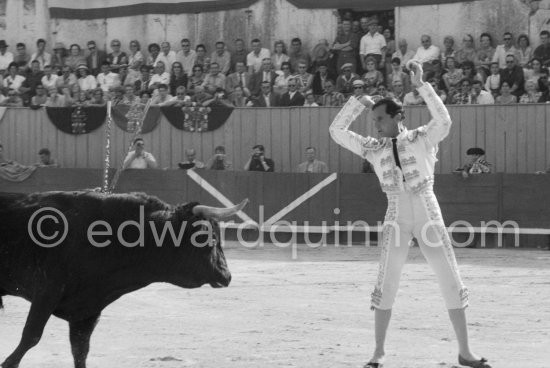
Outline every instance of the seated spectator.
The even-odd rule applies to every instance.
[[[506,81],[510,87],[510,91],[513,95],[517,97],[522,95],[524,91],[524,75],[523,70],[520,66],[516,65],[516,59],[514,55],[508,55],[506,58],[506,68],[501,69],[500,73],[501,77],[501,83]]]
[[[66,65],[62,67],[62,74],[57,79],[56,83],[58,88],[62,88],[64,86],[70,88],[74,85],[78,83],[76,75],[74,74],[69,66]]]
[[[407,72],[406,65],[408,61],[414,58],[415,53],[413,50],[409,50],[408,48],[408,44],[406,40],[407,39],[400,39],[398,43],[398,48],[392,55],[392,61],[395,57],[396,58],[400,59],[401,63],[400,65],[404,72]]]
[[[204,101],[202,105],[205,107],[210,106],[235,107],[234,106],[228,96],[223,89],[219,88],[213,93],[213,97],[211,99]]]
[[[53,49],[53,52],[51,65],[57,67],[62,67],[65,65],[65,61],[67,56],[67,50],[63,42],[56,42]]]
[[[73,70],[77,70],[77,68],[81,65],[86,65],[86,60],[83,55],[81,49],[81,47],[77,44],[72,44],[69,49],[70,54],[69,55],[65,60],[65,65],[70,67],[72,71]]]
[[[48,107],[65,107],[69,105],[71,104],[69,103],[68,105],[65,96],[58,93],[58,89],[55,87],[50,87],[48,90],[49,95],[45,105]]]
[[[519,102],[520,103],[524,104],[525,103],[538,103],[542,95],[542,93],[541,92],[537,92],[535,83],[533,80],[529,80],[525,82],[525,93],[520,97]]]
[[[195,50],[196,54],[195,59],[195,63],[202,66],[203,68],[204,73],[209,73],[210,63],[211,62],[210,58],[206,56],[206,49],[205,45],[201,44],[200,44],[196,46]]]
[[[280,95],[288,91],[288,81],[295,77],[293,76],[290,62],[283,62],[281,66],[281,72],[276,79],[273,88],[274,92]]]
[[[149,55],[147,58],[146,65],[150,66],[150,67],[154,68],[159,60],[161,60],[161,58],[159,58],[160,54],[160,46],[156,43],[152,43],[148,45],[148,49]]]
[[[325,81],[329,79],[333,80],[337,77],[331,71],[330,73],[326,62],[320,62],[316,64],[317,66],[317,70],[313,76],[312,87],[312,93],[317,99],[325,93],[324,88]]]
[[[191,148],[192,149],[187,149],[185,150],[186,160],[177,164],[182,169],[187,169],[185,170],[194,169],[201,169],[205,168],[205,164],[198,160],[196,160],[196,153],[195,149]]]
[[[32,106],[45,106],[46,103],[48,99],[48,96],[45,88],[41,84],[36,86],[36,93],[32,98],[30,104]]]
[[[466,104],[471,104],[471,95],[472,83],[469,78],[464,78],[457,84],[460,88],[452,97],[450,101],[451,104],[463,105]]]
[[[376,93],[377,87],[379,83],[383,83],[384,79],[383,75],[380,71],[376,69],[376,60],[370,57],[365,59],[366,72],[363,76],[362,79],[364,83],[364,89],[367,95],[373,95]]]
[[[288,85],[288,91],[280,96],[280,106],[303,106],[305,101],[305,97],[298,89],[299,84],[298,83],[298,79],[294,78],[289,80]]]
[[[394,81],[392,84],[392,88],[393,94],[395,99],[399,100],[402,104],[404,101],[404,99],[407,93],[404,89],[404,84],[400,81]]]
[[[456,49],[454,48],[455,44],[455,41],[453,37],[448,35],[449,36],[445,36],[443,41],[444,47],[442,51],[441,52],[440,59],[444,61],[449,57],[455,58],[456,56]]]
[[[225,148],[224,146],[217,146],[214,151],[214,155],[209,159],[205,165],[206,169],[215,170],[232,170],[232,163],[229,161],[227,159]]]
[[[38,153],[40,160],[40,161],[35,164],[35,166],[40,167],[47,168],[45,167],[52,168],[58,168],[59,166],[56,160],[51,157],[51,153],[49,149],[47,148],[41,148]]]
[[[442,79],[445,85],[446,89],[449,93],[449,95],[453,95],[457,90],[457,86],[464,76],[463,75],[462,69],[456,68],[456,63],[454,57],[448,57],[445,60],[445,67],[447,71],[442,77]]]
[[[82,107],[89,106],[90,100],[89,96],[87,92],[88,91],[80,91],[73,94],[73,101],[72,106],[77,107]]]
[[[133,143],[134,150],[130,151],[126,157],[123,164],[123,170],[130,169],[148,169],[146,168],[154,169],[158,166],[157,162],[153,155],[144,149],[145,144],[143,138],[136,138]]]
[[[205,78],[203,66],[199,64],[195,64],[192,69],[193,73],[189,79],[188,80],[188,84],[187,89],[190,93],[194,92],[196,87],[201,86],[204,84]]]
[[[517,45],[518,45],[517,56],[517,62],[520,67],[525,68],[527,67],[533,56],[533,51],[530,45],[529,39],[526,34],[522,34],[518,36]]]
[[[78,82],[77,80],[79,86],[82,91],[87,91],[92,90],[98,87],[98,84],[96,79],[93,75],[89,74],[89,70],[87,66],[84,64],[80,64],[77,69],[77,73],[79,74]]]
[[[220,71],[224,76],[228,75],[230,70],[231,64],[231,56],[230,52],[226,48],[224,41],[218,41],[215,45],[216,50],[211,54],[211,63],[217,63],[219,67]]]
[[[250,96],[247,89],[243,89],[242,87],[237,85],[234,89],[232,94],[230,96],[230,101],[234,107],[247,107],[250,100],[249,99]]]
[[[107,55],[106,60],[110,65],[110,69],[117,72],[120,65],[124,64],[128,65],[128,57],[126,53],[121,50],[121,42],[117,39],[113,39],[110,44],[112,52]]]
[[[310,54],[302,49],[302,42],[300,38],[293,38],[291,41],[289,56],[289,61],[291,64],[293,70],[300,72],[299,68],[301,63],[305,63],[305,68],[304,72],[308,71],[312,65],[312,60]]]
[[[139,92],[152,90],[151,85],[152,85],[151,81],[150,68],[148,65],[142,65],[140,68],[140,76],[134,83],[134,90],[139,93]]]
[[[327,39],[321,39],[317,45],[313,49],[311,53],[311,65],[308,70],[313,73],[318,69],[320,65],[325,65],[328,69],[331,62],[332,55]],[[332,69],[329,69],[331,72],[332,74]]]
[[[501,84],[500,90],[500,94],[496,99],[496,103],[499,104],[513,104],[517,103],[517,98],[515,95],[511,94],[511,89],[510,85],[507,81],[503,81]]]
[[[112,91],[110,99],[112,106],[116,106],[120,104],[122,104],[124,98],[125,92],[125,90],[123,86],[117,86]],[[133,92],[133,87],[129,86],[127,87],[130,87]]]
[[[120,84],[121,86],[128,85],[134,85],[139,76],[133,73],[130,73],[128,69],[128,65],[126,64],[122,64],[120,65],[119,66],[118,73]]]
[[[190,76],[193,72],[193,67],[196,63],[196,52],[191,48],[191,44],[189,39],[186,38],[182,39],[180,44],[182,49],[176,53],[176,60],[182,64],[184,73]]]
[[[284,62],[288,62],[290,58],[288,56],[285,43],[281,40],[277,40],[274,44],[274,50],[271,56],[272,62],[273,67],[275,71],[280,71],[281,67]]]
[[[543,69],[543,74],[539,77],[538,88],[541,93],[542,93],[539,103],[545,103],[549,101],[550,101],[550,87],[548,71],[547,69]]]
[[[40,66],[40,70],[44,70],[45,66],[47,65],[51,65],[52,61],[52,55],[49,53],[45,51],[46,41],[41,38],[36,41],[36,48],[37,48],[36,52],[31,55],[30,60],[31,61],[36,60],[38,61]]]
[[[530,62],[527,69],[524,69],[524,76],[526,81],[530,80],[535,82],[535,84],[538,90],[538,81],[539,77],[543,74],[543,70],[542,65],[540,60],[536,58],[533,58]]]
[[[143,54],[141,51],[141,45],[139,41],[135,40],[131,40],[129,44],[128,63],[128,72],[130,79],[134,80],[134,81],[138,79],[140,74],[140,70],[141,66],[145,63]]]
[[[192,100],[192,104],[196,106],[203,106],[203,104],[207,101],[212,99],[213,95],[210,94],[205,91],[204,87],[200,86],[196,86],[194,92],[194,93],[191,99]]]
[[[244,166],[244,170],[247,171],[273,172],[274,172],[275,165],[272,159],[265,157],[265,149],[263,145],[255,145],[253,148],[253,152],[251,156]]]
[[[342,74],[337,77],[336,84],[336,90],[341,93],[347,98],[354,93],[354,89],[353,82],[361,79],[358,75],[352,72],[352,63],[347,63],[342,66]]]
[[[271,54],[269,50],[261,47],[261,42],[258,38],[251,40],[251,46],[252,50],[247,56],[246,66],[248,64],[248,70],[251,75],[260,71],[264,59],[268,58],[271,59]]]
[[[106,102],[104,98],[104,94],[102,89],[100,88],[96,88],[96,89],[92,91],[90,99],[86,101],[86,106],[105,106]]]
[[[482,82],[478,80],[474,80],[472,84],[471,97],[471,104],[481,104],[485,105],[490,104],[494,104],[495,101],[491,93],[482,89]]]
[[[24,102],[24,105],[29,106],[31,99],[36,93],[36,87],[41,84],[41,80],[44,75],[39,66],[39,62],[35,60],[36,61],[31,62],[31,68],[26,74],[25,80],[24,80],[19,89],[19,91]]]
[[[99,86],[103,92],[108,92],[121,85],[120,77],[118,73],[114,73],[111,68],[111,65],[109,61],[104,61],[101,66],[101,72],[97,76],[97,82]]]
[[[456,172],[460,172],[465,179],[470,175],[480,174],[487,173],[491,173],[491,165],[484,158],[485,152],[483,149],[475,147],[467,150],[468,162],[462,167],[455,170]]]
[[[231,67],[230,71],[235,73],[236,69],[236,66],[237,62],[242,62],[246,67],[248,52],[245,47],[245,41],[239,38],[234,41],[234,47],[233,51],[231,55]]]
[[[353,83],[353,95],[351,95],[357,99],[359,99],[365,95],[365,85],[363,81],[361,80],[355,80]]]
[[[124,87],[124,94],[120,103],[120,104],[127,105],[131,105],[136,102],[139,98],[135,95],[135,92],[133,87],[129,85],[125,86]]]
[[[431,62],[439,58],[440,52],[439,48],[432,44],[431,36],[427,35],[421,35],[421,44],[423,45],[418,48],[415,55],[413,59],[417,60],[422,63],[423,69],[425,73],[426,73],[432,70],[432,66]]]
[[[10,89],[7,94],[7,98],[3,100],[0,102],[0,106],[13,107],[23,107],[23,101],[20,97],[18,91],[14,90],[15,89]]]
[[[343,106],[345,98],[343,94],[335,91],[335,82],[330,79],[326,79],[324,86],[325,94],[321,98],[320,102],[322,106]]]
[[[250,91],[253,96],[259,95],[262,91],[262,87],[264,82],[270,82],[270,88],[273,89],[273,86],[278,76],[278,74],[272,70],[271,58],[265,58],[262,62],[260,71],[257,72],[252,75],[250,87]]]
[[[19,90],[26,78],[19,74],[17,63],[11,62],[8,67],[8,75],[4,76],[3,83],[3,88],[10,89]]]
[[[176,95],[171,99],[167,102],[164,104],[167,106],[172,106],[181,107],[189,105],[191,102],[191,98],[186,92],[186,88],[183,86],[179,86],[176,90]]]
[[[388,84],[393,88],[393,84],[395,81],[399,81],[407,92],[410,90],[410,78],[407,74],[403,72],[401,65],[401,61],[398,57],[391,59],[391,70],[390,74],[388,74],[386,79]]]
[[[184,70],[182,65],[179,61],[175,61],[172,65],[170,76],[170,85],[169,83],[170,90],[170,94],[175,95],[178,87],[181,86],[187,87],[188,83],[188,77]]]
[[[14,56],[13,62],[15,62],[18,66],[20,72],[24,73],[31,60],[29,55],[27,52],[26,47],[27,46],[23,43],[20,42],[16,44],[16,53]]]
[[[539,35],[540,39],[540,45],[533,51],[533,56],[541,61],[542,65],[547,65],[550,60],[550,32],[546,29],[541,31]]]
[[[86,63],[92,75],[97,76],[101,70],[101,66],[107,59],[107,55],[105,51],[98,49],[95,41],[91,40],[92,41],[88,41],[87,46],[89,53],[86,59]],[[111,64],[108,62],[109,66]]]
[[[516,48],[513,45],[513,35],[509,32],[505,32],[503,38],[504,44],[497,46],[492,60],[494,62],[499,62],[499,69],[505,69],[507,66],[507,56],[516,56],[518,52]]]
[[[500,76],[500,70],[497,62],[493,62],[490,66],[490,73],[491,73],[487,79],[485,85],[485,89],[490,92],[495,98],[500,92],[501,79]]]
[[[467,78],[468,79],[472,82],[474,80],[484,81],[483,75],[477,70],[473,62],[469,61],[463,61],[462,66],[463,78]],[[478,69],[482,69],[481,67]]]
[[[224,90],[226,83],[226,76],[220,72],[220,66],[216,63],[212,63],[210,69],[210,73],[206,77],[203,86],[205,87],[206,91],[213,94],[216,90],[220,89]]]
[[[404,106],[419,105],[425,104],[424,100],[423,99],[420,95],[417,89],[413,87],[411,91],[404,96],[403,103]]]
[[[171,46],[169,42],[165,41],[160,44],[161,50],[157,59],[157,64],[160,60],[164,63],[166,71],[167,70],[171,70],[172,68],[172,64],[177,61],[177,57],[175,51],[171,50]]]
[[[302,173],[327,173],[329,172],[327,164],[324,162],[316,159],[316,149],[313,147],[306,147],[306,156],[307,160],[299,164],[297,168],[297,172]]]
[[[319,107],[319,106],[315,101],[315,97],[311,91],[309,92],[307,92],[305,96],[305,101],[303,106],[306,107]]]
[[[393,99],[395,98],[392,92],[389,91],[384,83],[380,83],[377,87],[377,88],[374,95],[372,96],[380,96],[380,98],[389,98]]]
[[[455,59],[458,65],[462,65],[466,60],[473,63],[477,63],[477,51],[475,48],[474,37],[470,34],[466,34],[463,39],[462,43],[462,47],[456,52]]]
[[[41,80],[41,84],[48,90],[52,87],[56,87],[58,78],[60,78],[58,75],[53,73],[53,71],[52,66],[48,64],[44,66],[44,75]]]
[[[485,71],[486,76],[489,73],[490,65],[493,61],[493,59],[495,52],[495,48],[493,47],[491,34],[486,33],[482,33],[480,36],[480,46],[477,52],[477,64],[484,68],[486,72]],[[497,61],[497,65],[500,67]]]
[[[158,87],[158,93],[152,97],[151,105],[164,105],[169,104],[169,103],[173,98],[173,96],[169,94],[168,86],[165,84],[159,84]]]
[[[156,90],[160,84],[164,84],[168,86],[170,82],[170,74],[166,71],[164,62],[158,59],[154,68],[154,73],[151,77],[149,85],[149,90]],[[152,92],[155,93],[157,92]]]
[[[73,94],[71,88],[67,86],[62,86],[61,89],[61,95],[65,101],[66,106],[72,106],[75,101],[78,97],[78,94],[80,90],[78,84],[75,84],[71,87],[77,87],[78,91],[73,97]]]
[[[237,61],[235,65],[236,71],[233,73],[228,75],[226,79],[226,84],[225,89],[228,93],[232,93],[236,87],[241,87],[241,89],[248,89],[251,79],[251,75],[247,72],[245,64],[241,61]]]
[[[253,96],[246,106],[263,107],[273,107],[280,106],[280,101],[277,95],[273,93],[271,89],[271,85],[269,81],[263,81],[261,87],[261,94],[258,96]],[[293,84],[293,89],[296,90],[296,82],[292,79],[289,83]]]

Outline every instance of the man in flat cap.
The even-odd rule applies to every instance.
[[[468,149],[466,153],[469,161],[461,168],[457,168],[456,171],[461,172],[462,176],[465,178],[469,177],[469,175],[481,174],[486,173],[491,173],[491,165],[484,158],[485,152],[482,148],[474,147]]]
[[[360,45],[360,52],[363,70],[366,70],[366,60],[369,56],[375,59],[377,69],[382,69],[385,64],[386,38],[378,32],[378,21],[374,18],[370,18],[366,24],[369,31],[361,38]]]

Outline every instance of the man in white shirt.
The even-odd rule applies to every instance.
[[[395,58],[399,58],[401,62],[400,66],[401,64],[402,69],[405,69],[408,61],[412,59],[415,55],[414,51],[408,49],[408,44],[406,39],[400,39],[398,43],[398,48],[392,55],[392,60]]]
[[[478,80],[474,80],[472,83],[471,104],[478,104],[482,105],[489,104],[494,104],[495,102],[493,95],[489,92],[482,89],[482,82]]]
[[[6,40],[0,40],[0,73],[4,73],[8,68],[9,64],[14,61],[14,56],[11,52],[7,51],[8,46],[5,41]]]
[[[104,61],[101,66],[101,70],[102,72],[98,74],[97,79],[100,88],[105,92],[109,92],[114,88],[120,85],[120,79],[117,73],[112,72],[110,64],[108,61]]]
[[[53,73],[53,68],[49,65],[45,65],[44,70],[44,75],[41,80],[42,85],[48,90],[52,87],[56,87],[57,81],[59,77],[58,75]]]
[[[518,51],[513,45],[513,37],[510,32],[506,32],[503,37],[504,45],[497,45],[492,61],[499,63],[499,69],[505,69],[507,65],[506,62],[506,56],[511,55],[516,56]]]
[[[247,56],[247,64],[249,69],[249,73],[253,74],[254,73],[260,70],[262,65],[262,61],[266,58],[272,58],[269,50],[261,47],[261,42],[258,38],[251,41],[252,50]]]
[[[367,21],[369,32],[362,37],[360,43],[360,52],[363,70],[366,70],[366,57],[372,57],[376,60],[378,68],[382,68],[385,63],[385,58],[386,42],[384,36],[377,32],[378,26],[377,21],[373,18]]]
[[[184,72],[191,77],[193,67],[196,61],[196,51],[191,49],[190,40],[186,38],[181,40],[181,45],[182,49],[176,54],[176,60],[182,64]]]
[[[418,48],[416,53],[413,58],[414,59],[422,63],[423,63],[423,67],[425,71],[432,71],[432,66],[431,62],[434,60],[439,59],[440,54],[440,50],[436,45],[432,45],[432,41],[430,35],[421,35],[421,44],[423,45]]]
[[[36,44],[37,48],[37,51],[31,55],[30,61],[28,67],[30,67],[30,62],[34,61],[32,60],[36,60],[39,62],[40,70],[44,70],[44,67],[51,64],[52,55],[51,54],[46,52],[45,49],[46,41],[42,38],[37,40]]]
[[[172,50],[171,49],[170,43],[166,41],[165,41],[161,43],[161,51],[156,61],[163,61],[165,65],[166,71],[170,71],[171,69],[172,64],[176,61],[177,61],[177,57],[176,53]]]
[[[225,90],[226,85],[226,76],[220,72],[220,66],[216,62],[212,63],[210,68],[210,72],[205,78],[203,86],[204,86],[207,92],[213,94],[219,89]]]
[[[216,63],[219,65],[220,71],[223,75],[227,75],[230,69],[231,63],[231,54],[227,51],[225,47],[225,43],[221,41],[217,41],[215,45],[216,49],[211,55],[211,64]]]
[[[153,169],[157,168],[158,165],[156,160],[152,154],[144,150],[144,140],[141,138],[136,138],[133,143],[134,150],[130,151],[126,157],[123,164],[123,170],[130,169],[145,169],[149,168]]]
[[[164,84],[169,85],[170,83],[170,75],[166,70],[165,65],[163,61],[158,61],[155,66],[154,69],[154,73],[155,74],[151,75],[149,86],[150,89],[157,89],[159,84]]]

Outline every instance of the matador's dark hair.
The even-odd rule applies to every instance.
[[[393,98],[383,98],[375,103],[372,108],[372,110],[380,106],[385,106],[386,108],[386,113],[392,117],[392,118],[396,116],[398,114],[402,114],[402,116],[401,120],[403,120],[405,116],[403,106],[400,101],[397,100]]]

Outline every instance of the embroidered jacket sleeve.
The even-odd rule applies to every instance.
[[[364,158],[369,159],[370,155],[369,153],[379,145],[378,140],[369,136],[365,137],[349,130],[351,123],[367,108],[353,96],[352,96],[340,111],[333,121],[329,129],[332,139],[341,146]]]
[[[420,88],[419,86],[418,91],[426,103],[432,117],[431,121],[428,124],[421,128],[426,134],[429,143],[433,148],[448,135],[452,124],[447,108],[429,83],[425,83]]]

